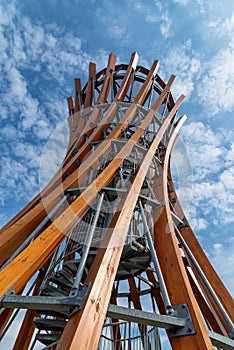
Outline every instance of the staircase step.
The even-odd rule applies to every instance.
[[[46,296],[56,296],[54,297],[63,296],[67,296],[68,294],[69,293],[62,290],[51,285],[48,285],[48,286],[43,289],[42,288],[41,295]]]
[[[75,259],[71,260],[68,260],[63,263],[63,268],[64,268],[69,271],[71,272],[75,275],[79,265],[80,259]]]
[[[51,281],[59,286],[60,286],[66,289],[69,288],[71,288],[73,285],[73,281],[74,281],[72,276],[68,274],[65,270],[59,270],[50,277],[50,281]]]
[[[55,342],[59,340],[61,335],[59,334],[37,334],[35,338],[39,341],[45,345],[50,345]]]
[[[51,343],[51,344],[47,346],[42,348],[42,350],[56,350],[57,344],[58,346],[58,341],[57,341],[53,343]]]
[[[58,331],[62,332],[64,329],[66,325],[67,321],[63,320],[54,319],[48,318],[40,318],[36,317],[38,318],[34,318],[34,322],[36,326],[39,330],[45,330]]]
[[[70,313],[70,312],[63,311],[59,311],[54,309],[55,310],[36,310],[39,316],[40,315],[44,315],[53,317],[57,317],[61,318],[66,319],[69,317]]]

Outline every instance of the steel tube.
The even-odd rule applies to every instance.
[[[161,293],[162,293],[162,296],[167,314],[171,315],[174,311],[172,306],[170,300],[165,284],[161,270],[158,259],[153,242],[150,232],[145,215],[143,207],[141,201],[139,201],[139,204],[141,212],[143,223],[145,227],[146,230],[146,234],[148,242],[152,256],[154,265],[158,279],[159,284]]]

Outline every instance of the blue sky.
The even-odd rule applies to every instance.
[[[188,118],[181,131],[182,140],[189,156],[192,174],[190,191],[184,190],[184,185],[180,183],[180,195],[182,202],[186,204],[186,213],[200,242],[229,289],[234,294],[233,268],[234,264],[233,204],[234,200],[234,17],[234,0],[181,0],[155,1],[131,0],[127,1],[99,0],[60,0],[20,1],[0,0],[0,64],[1,74],[0,97],[0,153],[1,157],[0,180],[0,227],[6,222],[38,192],[40,165],[45,146],[52,132],[67,116],[66,98],[73,94],[73,77],[81,77],[83,85],[86,81],[89,61],[97,62],[97,71],[106,66],[109,53],[114,52],[118,58],[118,62],[128,63],[132,52],[137,51],[140,57],[139,64],[149,68],[155,58],[160,60],[159,75],[166,81],[172,73],[177,76],[172,91],[175,97],[184,92],[187,98],[180,109],[181,114],[186,113]],[[175,166],[184,166],[179,147],[175,154]],[[66,143],[66,136],[60,141]]]

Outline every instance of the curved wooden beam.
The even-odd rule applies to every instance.
[[[177,214],[180,219],[186,222],[186,227],[178,227],[179,230],[189,248],[193,253],[196,260],[202,269],[207,279],[232,321],[234,323],[234,302],[232,297],[217,274],[206,255],[198,241],[192,229],[187,220],[179,202],[179,200],[175,200],[174,207]],[[221,315],[217,306],[209,292],[198,274],[196,274],[196,277],[203,288],[206,292],[206,294],[215,311],[219,315],[219,319],[223,320],[223,324],[228,332],[227,326]],[[173,182],[170,175],[170,187],[174,188]],[[173,197],[177,199],[177,196],[175,192],[173,192]]]
[[[162,182],[161,187],[165,204],[158,217],[156,212],[154,230],[155,249],[156,249],[159,261],[166,285],[172,304],[173,305],[185,303],[188,305],[195,329],[197,334],[180,337],[170,339],[173,349],[195,349],[213,349],[208,333],[191,287],[188,278],[180,251],[178,246],[178,242],[174,230],[172,218],[168,198],[168,194],[167,177],[170,155],[178,130],[186,118],[182,118],[174,130],[167,147],[162,178]]]

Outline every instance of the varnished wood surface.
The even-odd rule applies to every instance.
[[[195,349],[213,349],[205,324],[199,309],[187,275],[180,251],[178,246],[178,242],[174,230],[168,199],[167,177],[167,173],[170,153],[173,145],[173,140],[176,136],[177,130],[175,129],[170,139],[171,144],[168,145],[164,162],[164,167],[161,186],[165,203],[164,207],[156,221],[154,227],[154,239],[159,261],[169,295],[172,305],[176,304],[187,303],[196,331],[196,335],[192,335],[175,338],[170,339],[173,349]]]

